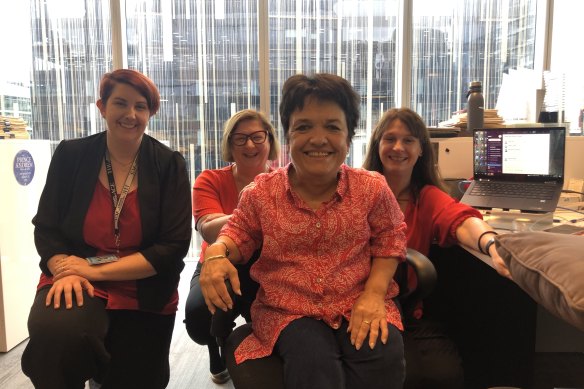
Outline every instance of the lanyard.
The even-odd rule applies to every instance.
[[[106,169],[110,192],[114,209],[114,232],[116,247],[119,254],[120,241],[119,218],[120,217],[124,202],[128,193],[132,182],[135,176],[137,168],[137,160],[138,154],[137,152],[127,176],[119,198],[118,199],[112,166],[108,149],[106,149],[104,160]]]

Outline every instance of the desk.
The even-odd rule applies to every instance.
[[[584,352],[584,333],[576,328],[553,315],[540,305],[537,305],[536,334],[536,352]],[[539,231],[562,225],[581,227],[584,228],[584,222],[582,219],[583,214],[576,212],[571,212],[565,209],[557,209],[553,216],[536,216],[532,218],[535,220],[530,223],[511,223],[514,227],[518,227],[518,231]],[[491,258],[471,249],[466,249],[474,256],[480,259],[484,262],[492,266],[492,262]],[[491,214],[484,217],[486,222],[491,224]],[[512,233],[512,231],[505,231],[499,230],[499,234]],[[522,215],[517,218],[525,220]],[[513,213],[508,216],[513,219]],[[575,220],[581,220],[577,222],[569,222]],[[500,223],[495,223],[494,228]]]
[[[544,307],[537,305],[536,322],[535,321],[536,329],[535,352],[579,352],[584,353],[584,333],[568,323],[548,312]],[[475,250],[464,247],[464,249],[470,254],[491,267],[493,266],[491,258]]]
[[[460,246],[445,248],[433,246],[429,256],[438,271],[438,283],[435,291],[425,302],[425,312],[448,325],[449,335],[457,345],[463,360],[468,388],[484,388],[494,386],[512,386],[531,388],[534,384],[534,361],[536,352],[584,352],[584,333],[550,314],[512,281],[500,276],[493,268],[491,258],[475,250]]]
[[[432,246],[429,257],[436,267],[438,278],[435,290],[424,302],[425,311],[428,315],[447,325],[448,334],[457,345],[462,358],[465,374],[466,388],[482,388],[501,386],[532,387],[536,334],[537,304],[512,281],[499,275],[489,263],[489,259],[459,246],[444,248]]]

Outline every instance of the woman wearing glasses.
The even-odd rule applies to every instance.
[[[257,175],[271,170],[268,160],[274,160],[278,158],[280,147],[273,127],[264,114],[254,110],[246,109],[236,113],[225,123],[222,142],[222,158],[227,162],[235,162],[221,169],[203,171],[196,179],[193,191],[193,212],[197,230],[203,239],[200,261],[191,281],[191,288],[186,302],[185,313],[185,323],[188,334],[196,343],[207,346],[209,351],[211,379],[216,383],[224,383],[230,378],[214,338],[209,334],[211,315],[205,303],[199,283],[199,276],[206,247],[215,241],[220,229],[229,219],[238,202],[239,194],[244,187],[253,181]],[[254,298],[257,284],[249,278],[249,263],[238,269],[242,284],[243,294]]]

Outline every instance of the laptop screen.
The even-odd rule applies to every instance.
[[[512,180],[540,182],[545,181],[562,181],[564,174],[565,136],[565,127],[532,127],[528,128],[498,128],[478,129],[474,131],[474,179]]]

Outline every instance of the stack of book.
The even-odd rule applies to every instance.
[[[504,119],[498,115],[498,111],[495,109],[484,109],[484,128],[489,128],[504,127]],[[453,114],[452,118],[446,121],[438,123],[440,127],[456,127],[460,128],[464,130],[467,128],[467,112],[462,112]]]
[[[26,128],[28,124],[21,118],[15,117],[1,116],[0,114],[0,139],[30,139],[30,135]]]

